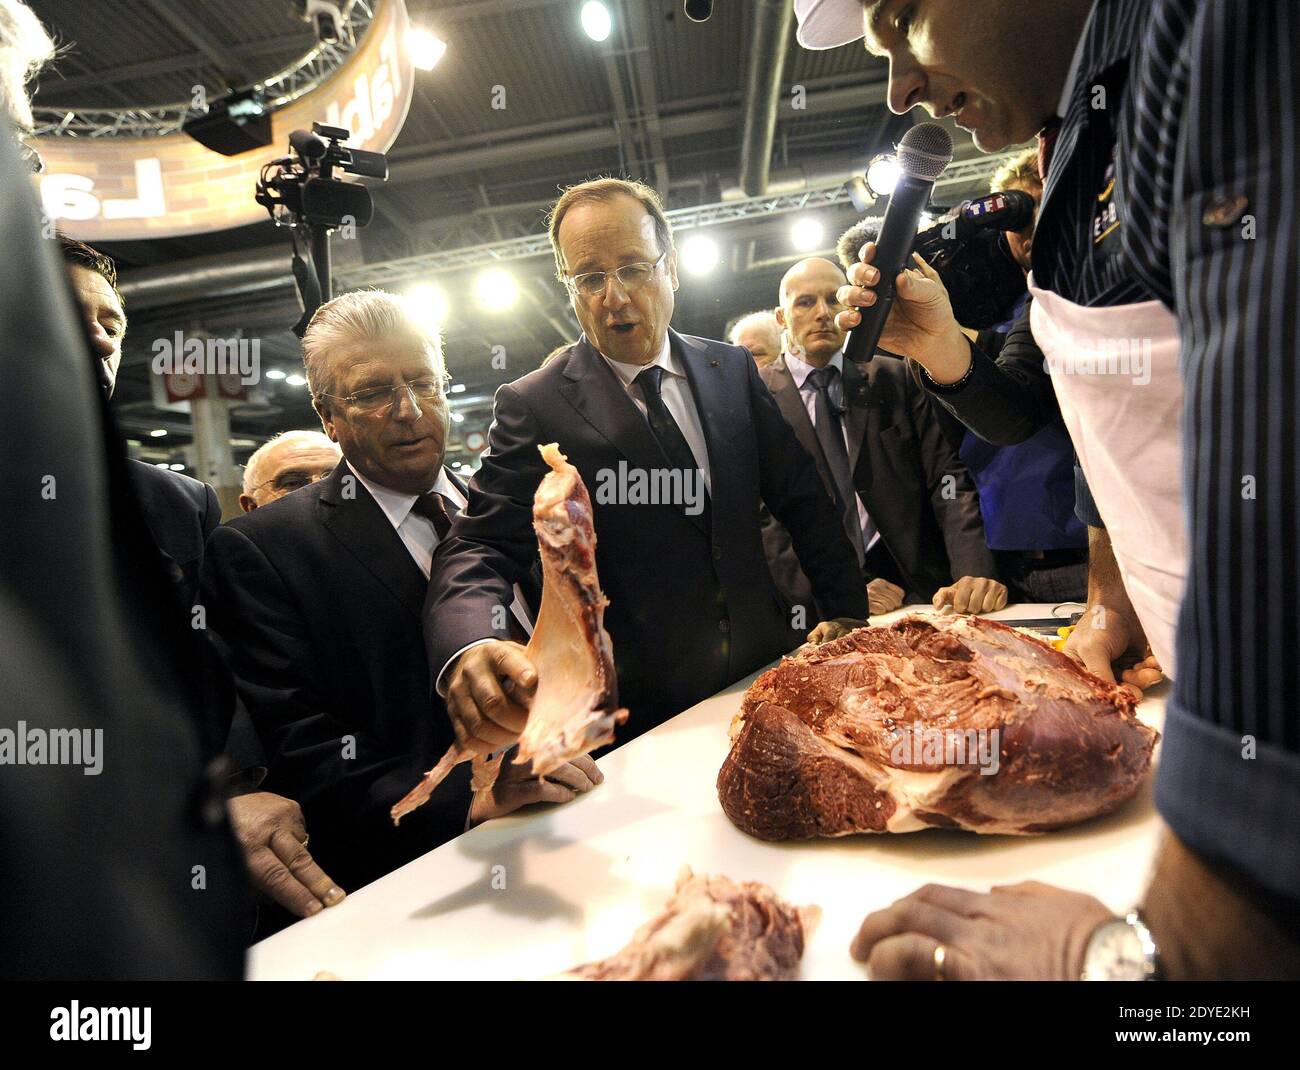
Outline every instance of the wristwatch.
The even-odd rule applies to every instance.
[[[1085,951],[1085,958],[1081,981],[1142,981],[1159,979],[1159,960],[1156,946],[1151,933],[1136,911],[1132,911],[1122,918],[1114,918],[1102,923],[1093,931]]]

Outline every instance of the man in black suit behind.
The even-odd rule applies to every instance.
[[[147,525],[162,556],[166,570],[171,573],[186,609],[196,601],[204,546],[208,536],[221,521],[221,508],[213,487],[178,472],[130,459],[127,463]],[[84,242],[59,233],[58,242],[84,320],[99,379],[107,397],[113,396],[127,321],[113,260]]]
[[[947,443],[925,395],[914,382],[903,360],[880,357],[861,367],[843,356],[844,335],[833,317],[843,308],[835,294],[846,278],[835,263],[811,257],[794,265],[782,279],[777,317],[788,339],[786,353],[759,372],[800,442],[811,453],[827,489],[837,499],[844,524],[865,567],[873,613],[896,609],[904,600],[950,604],[959,612],[989,612],[1006,605],[1006,588],[995,579],[995,561],[986,543],[978,498],[968,472]],[[768,517],[764,525],[764,540],[775,578],[787,598],[797,603],[806,600],[808,585],[783,528]]]
[[[585,335],[564,353],[498,392],[488,450],[470,487],[470,503],[434,562],[425,616],[430,665],[462,743],[482,752],[513,741],[522,729],[537,675],[521,647],[506,640],[500,626],[511,585],[527,574],[538,556],[530,505],[546,468],[537,447],[554,440],[580,472],[593,499],[599,577],[609,602],[605,620],[613,645],[621,701],[632,713],[619,738],[624,741],[716,692],[797,645],[812,622],[789,619],[765,564],[759,529],[760,500],[785,522],[812,583],[821,618],[866,616],[866,599],[853,552],[811,461],[785,424],[745,350],[670,330],[678,274],[669,226],[655,192],[642,184],[604,178],[568,189],[552,211],[550,232],[556,263]],[[638,477],[677,488],[669,501],[642,502],[633,489]]]
[[[203,600],[269,758],[265,789],[297,801],[307,818],[313,856],[345,889],[353,890],[464,831],[467,816],[478,822],[537,800],[564,801],[600,780],[592,764],[564,767],[548,785],[529,777],[527,768],[506,763],[494,794],[471,801],[468,768],[457,770],[426,805],[394,828],[388,810],[451,745],[452,731],[439,702],[431,706],[429,676],[420,632],[429,560],[464,498],[464,488],[442,465],[449,422],[440,339],[415,325],[398,299],[381,291],[344,294],[317,310],[303,339],[307,378],[326,433],[341,446],[344,459],[330,476],[232,520],[212,534],[204,563]]]

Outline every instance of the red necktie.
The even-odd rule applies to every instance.
[[[451,525],[451,518],[442,495],[436,492],[429,492],[423,495],[418,496],[412,506],[411,511],[429,520],[433,525],[440,542],[445,539]]]

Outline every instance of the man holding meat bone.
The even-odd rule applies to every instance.
[[[530,505],[546,469],[537,446],[554,441],[580,473],[593,503],[598,577],[609,604],[604,620],[613,645],[620,704],[631,710],[620,743],[697,703],[800,644],[816,619],[822,635],[867,617],[865,586],[852,546],[811,460],[790,431],[745,349],[676,333],[669,326],[679,279],[670,226],[655,192],[642,184],[604,178],[566,190],[551,214],[550,234],[557,267],[584,336],[541,368],[498,390],[488,452],[469,490],[469,502],[433,563],[425,621],[430,664],[463,751],[482,754],[513,742],[523,729],[538,675],[521,647],[507,638],[500,608],[538,558]],[[787,613],[767,569],[760,533],[760,501],[785,524],[812,588],[818,617]],[[646,501],[630,493],[634,476],[668,474],[680,494]]]

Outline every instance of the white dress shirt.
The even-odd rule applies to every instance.
[[[349,470],[353,472],[378,504],[426,578],[430,577],[432,556],[439,542],[436,530],[429,519],[411,511],[417,496],[395,491],[376,484],[349,466]],[[459,510],[463,510],[467,504],[467,499],[450,479],[444,467],[440,469],[431,491],[439,493]],[[511,611],[527,634],[531,635],[534,624],[519,587],[516,583]]]
[[[811,423],[816,427],[816,417],[815,413],[817,389],[809,378],[815,367],[788,351],[782,356],[798,389]],[[871,519],[860,495],[855,492],[864,548],[869,549],[879,537],[879,533]],[[840,373],[841,388],[843,381],[843,355],[841,350],[832,357],[827,366],[834,366]],[[852,451],[849,442],[847,420],[841,418],[841,429],[847,450]]]
[[[380,507],[426,578],[430,575],[432,557],[439,541],[434,524],[427,518],[411,511],[418,496],[399,492],[380,486],[349,466]],[[467,503],[465,498],[450,479],[444,469],[440,468],[438,477],[429,491],[438,493],[462,510]]]
[[[633,385],[636,376],[650,366],[658,366],[664,369],[660,392],[663,402],[681,431],[701,473],[707,490],[712,494],[709,460],[701,422],[686,374],[671,351],[669,338],[666,332],[663,346],[656,360],[646,365],[619,362],[600,354],[622,383],[629,397],[644,417],[648,417],[648,411],[639,385]]]

